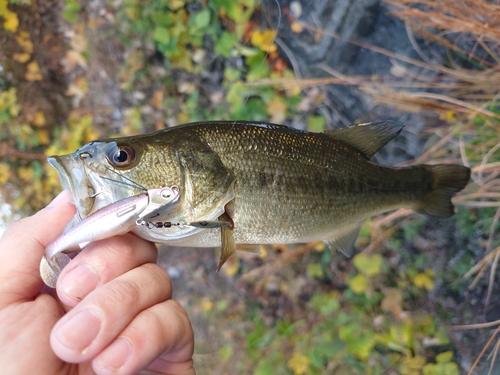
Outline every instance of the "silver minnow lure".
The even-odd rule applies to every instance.
[[[144,193],[124,199],[102,208],[86,218],[64,233],[47,246],[40,265],[40,271],[42,278],[46,285],[55,288],[57,279],[63,268],[69,263],[70,259],[67,253],[78,251],[87,243],[127,233],[137,226],[147,224],[155,218],[165,216],[175,207],[179,200],[179,189],[175,187],[165,187],[156,189],[151,189]]]

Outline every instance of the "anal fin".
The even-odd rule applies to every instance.
[[[356,226],[356,227],[350,230],[331,239],[323,241],[329,248],[334,248],[339,251],[347,257],[350,258],[353,254],[354,245],[359,234],[360,226]]]

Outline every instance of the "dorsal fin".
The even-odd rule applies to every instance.
[[[324,133],[338,140],[345,142],[359,151],[364,154],[367,158],[371,158],[377,151],[398,134],[402,129],[404,125],[400,122],[394,121],[386,121],[382,122],[376,122],[351,125],[340,129],[324,131]]]

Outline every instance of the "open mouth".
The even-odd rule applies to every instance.
[[[72,196],[74,204],[76,205],[80,217],[85,217],[89,215],[93,207],[94,201],[93,197],[94,193],[92,186],[90,184],[82,162],[77,158],[73,157],[73,155],[63,155],[61,156],[53,156],[48,158],[48,161],[58,172],[63,188],[69,190]]]

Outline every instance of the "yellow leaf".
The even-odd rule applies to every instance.
[[[272,117],[270,122],[280,124],[284,122],[286,118],[286,104],[281,101],[282,100],[276,99],[272,99],[274,100],[271,100],[267,108],[267,113]]]
[[[88,128],[84,135],[83,142],[86,143],[90,142],[91,141],[95,141],[95,140],[100,138],[101,136],[100,132],[94,127]]]
[[[10,175],[10,167],[7,163],[1,162],[0,163],[0,184],[2,184],[2,185],[8,182]]]
[[[370,257],[361,253],[355,256],[353,260],[355,266],[357,270],[363,273],[368,276],[373,276],[379,274],[381,270],[383,260],[381,254],[375,254]]]
[[[414,370],[420,370],[426,363],[426,358],[422,356],[418,355],[414,357],[408,357],[404,359],[404,363],[409,369]]]
[[[33,51],[33,44],[30,39],[30,35],[28,32],[24,31],[20,31],[17,35],[15,39],[18,44],[22,48],[25,53],[31,54]]]
[[[44,79],[40,72],[40,68],[37,62],[33,61],[27,65],[27,71],[25,75],[25,79],[29,81],[34,81],[40,80]]]
[[[185,0],[169,0],[168,3],[169,8],[173,11],[175,11],[179,9],[184,6]]]
[[[292,32],[297,33],[301,33],[303,31],[303,27],[301,23],[298,21],[293,21],[290,26]]]
[[[181,124],[189,122],[190,116],[189,118],[189,114],[183,111],[184,112],[179,113],[178,116],[179,123]]]
[[[5,20],[4,23],[4,29],[8,31],[15,32],[16,32],[19,24],[19,21],[16,13],[12,12],[8,9],[4,12],[3,16]]]
[[[434,289],[433,281],[432,280],[427,273],[418,273],[413,279],[413,281],[414,285],[420,288],[424,288],[430,291]]]
[[[206,298],[202,298],[200,302],[200,306],[203,311],[207,312],[212,310],[214,305],[212,301]]]
[[[50,144],[50,139],[49,135],[47,131],[43,129],[41,129],[36,131],[36,135],[41,145],[46,145]]]
[[[252,34],[251,39],[251,44],[255,46],[260,48],[261,50],[269,53],[277,50],[277,46],[273,43],[276,34],[275,30],[270,29],[263,32],[257,30]]]
[[[294,350],[292,357],[287,361],[287,364],[290,369],[294,372],[294,375],[302,375],[308,373],[309,368],[311,363],[311,359],[307,356],[301,353],[297,350]]]
[[[234,276],[239,271],[240,265],[240,260],[238,257],[234,256],[227,260],[223,268],[222,268],[227,276],[230,277]]]
[[[7,10],[8,0],[0,0],[0,16],[4,16],[3,15]]]
[[[323,242],[319,242],[314,248],[317,252],[322,253],[325,249],[326,247],[324,243]]]
[[[38,111],[36,112],[35,112],[32,123],[36,126],[40,127],[44,126],[46,122],[44,114],[42,111]]]
[[[25,63],[30,59],[31,55],[28,53],[14,53],[13,56],[13,60],[20,63],[24,64]]]
[[[34,175],[34,171],[33,167],[20,167],[17,169],[17,173],[20,179],[26,182],[29,182],[33,180]]]
[[[368,281],[366,277],[362,274],[358,274],[352,279],[348,282],[349,285],[352,290],[357,294],[361,294],[365,292],[368,288]]]

